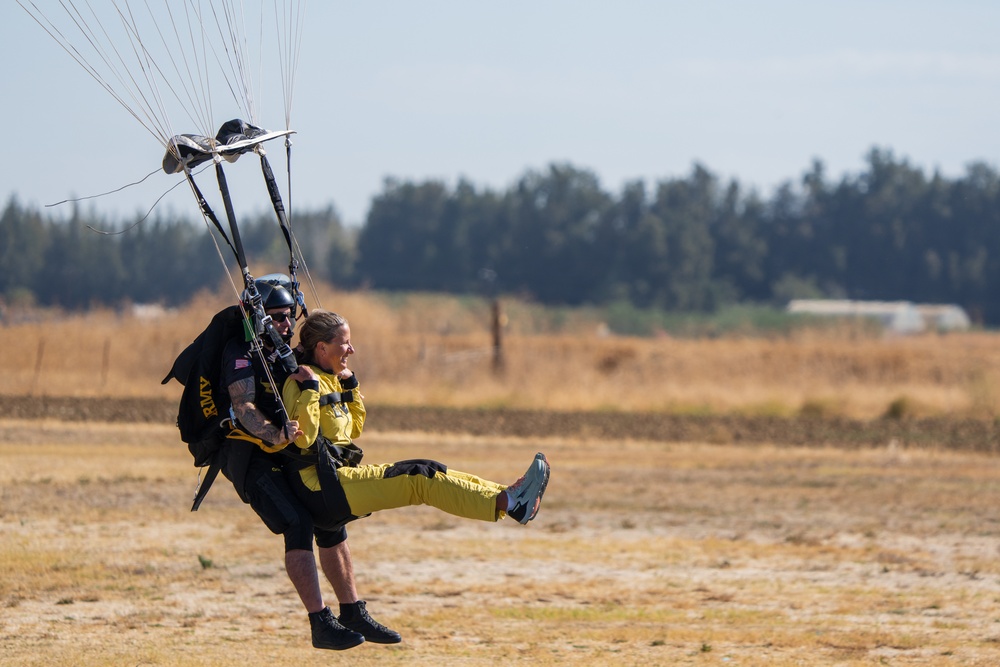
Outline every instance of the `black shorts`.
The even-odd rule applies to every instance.
[[[312,550],[313,537],[319,547],[326,548],[336,546],[347,539],[346,527],[328,529],[315,526],[309,510],[296,496],[290,487],[280,467],[272,460],[265,456],[254,456],[248,464],[245,487],[250,505],[269,529],[274,533],[283,535],[285,539],[285,552],[296,549]]]

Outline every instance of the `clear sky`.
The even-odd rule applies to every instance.
[[[605,190],[617,193],[624,182],[686,176],[696,161],[724,178],[734,178],[767,196],[778,182],[799,178],[815,158],[824,161],[831,179],[864,170],[864,156],[873,145],[886,148],[920,168],[957,177],[972,160],[997,166],[1000,154],[1000,3],[978,0],[923,1],[691,0],[512,0],[500,3],[429,0],[312,0],[302,42],[292,116],[295,131],[293,206],[314,208],[333,203],[348,223],[360,223],[387,175],[412,180],[466,178],[478,186],[505,189],[527,170],[562,161],[596,172]],[[0,7],[0,81],[5,158],[0,164],[0,194],[34,206],[113,189],[155,170],[162,156],[160,145],[48,37],[15,2]],[[144,186],[86,204],[115,217],[145,209],[178,178],[159,173]],[[160,210],[197,215],[190,192],[180,187],[165,199]],[[237,196],[237,210],[262,210],[267,202],[255,181]],[[285,163],[278,145],[271,149],[272,162]],[[282,118],[262,125],[283,130]]]

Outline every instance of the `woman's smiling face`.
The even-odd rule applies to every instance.
[[[344,324],[338,331],[337,335],[329,341],[322,341],[316,345],[315,355],[316,361],[323,369],[336,375],[344,371],[347,367],[348,357],[355,352],[350,340],[350,325]]]

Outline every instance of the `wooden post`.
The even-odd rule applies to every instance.
[[[504,320],[498,295],[497,272],[488,268],[482,268],[478,273],[484,292],[491,302],[491,326],[493,355],[492,360],[493,373],[498,376],[503,373],[505,364],[503,349],[502,331],[504,324]]]
[[[31,394],[34,395],[39,382],[40,374],[44,355],[45,341],[44,337],[39,337],[38,342],[34,375],[32,385]]]
[[[110,357],[110,349],[111,343],[110,338],[106,338],[103,349],[101,376],[101,387],[104,388],[107,382],[109,369]]]
[[[499,375],[503,373],[505,364],[503,352],[503,342],[502,331],[503,327],[502,316],[502,312],[499,298],[494,298],[491,305],[492,323],[493,355],[493,370],[494,374]]]

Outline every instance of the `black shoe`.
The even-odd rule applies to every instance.
[[[315,648],[337,650],[343,650],[352,648],[362,644],[365,640],[364,635],[346,628],[337,621],[329,607],[325,607],[321,612],[309,613],[312,635],[312,643]]]
[[[341,613],[338,620],[346,628],[362,634],[367,641],[380,644],[392,644],[401,642],[401,635],[374,620],[367,611],[365,601],[359,601],[352,604],[340,604]]]

